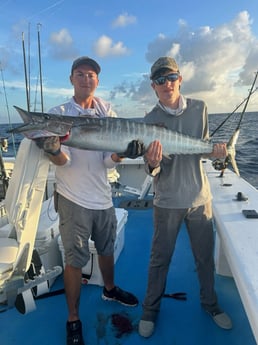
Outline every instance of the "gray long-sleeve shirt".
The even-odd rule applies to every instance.
[[[165,208],[190,208],[199,206],[204,204],[211,200],[210,186],[202,165],[202,155],[194,154],[192,155],[171,155],[171,159],[163,157],[160,166],[160,172],[154,178],[154,205]],[[208,120],[207,107],[203,101],[191,99],[187,99],[187,107],[182,114],[176,116],[168,113],[162,109],[157,105],[145,116],[144,121],[153,124],[157,123],[162,124],[167,128],[199,139],[208,139],[209,135],[208,130]]]

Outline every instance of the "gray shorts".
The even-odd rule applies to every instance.
[[[88,240],[91,238],[95,243],[95,247],[98,255],[109,256],[113,255],[114,251],[114,245],[116,236],[117,222],[114,206],[104,210],[95,210],[87,209],[76,204],[63,197],[62,195],[58,194],[59,227],[64,249],[65,263],[75,267],[81,268],[86,265],[90,257]]]

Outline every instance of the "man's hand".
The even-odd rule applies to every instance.
[[[148,164],[151,168],[155,168],[159,166],[162,159],[162,146],[160,142],[161,141],[156,140],[152,142],[147,149],[146,153],[145,154],[145,159],[148,163]]]
[[[50,137],[45,137],[39,138],[34,140],[36,144],[39,148],[44,150],[47,153],[54,156],[58,155],[61,152],[60,149],[61,146],[59,137],[57,136],[52,136]]]
[[[128,145],[126,151],[121,153],[117,153],[117,156],[121,158],[129,158],[134,159],[138,157],[143,156],[145,152],[145,147],[143,142],[139,140],[132,140]]]
[[[227,144],[225,143],[218,143],[214,144],[212,153],[210,155],[211,157],[220,159],[224,159],[226,158],[228,154],[227,151]]]

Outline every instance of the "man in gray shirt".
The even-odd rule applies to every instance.
[[[185,222],[190,239],[200,285],[200,299],[202,307],[212,318],[219,327],[226,329],[232,328],[232,324],[228,315],[220,309],[214,287],[214,243],[212,217],[211,195],[209,183],[202,166],[202,155],[172,155],[168,157],[162,156],[162,144],[158,141],[154,141],[149,147],[145,155],[146,171],[154,177],[154,232],[149,269],[147,292],[143,304],[143,313],[139,325],[139,334],[144,337],[150,337],[154,331],[155,321],[160,309],[161,299],[165,289],[167,274],[179,231],[183,221]],[[207,107],[203,101],[186,98],[179,92],[182,80],[177,63],[172,57],[161,57],[152,65],[151,74],[152,86],[159,100],[156,106],[145,116],[144,121],[148,123],[162,123],[166,128],[200,139],[209,139]],[[214,144],[211,157],[218,158],[225,158],[227,154],[226,143]]]

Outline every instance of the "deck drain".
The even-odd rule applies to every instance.
[[[136,199],[138,200],[126,200],[122,201],[119,205],[120,208],[131,209],[136,209],[141,210],[151,208],[153,207],[153,200],[143,200],[145,199],[140,200]]]

